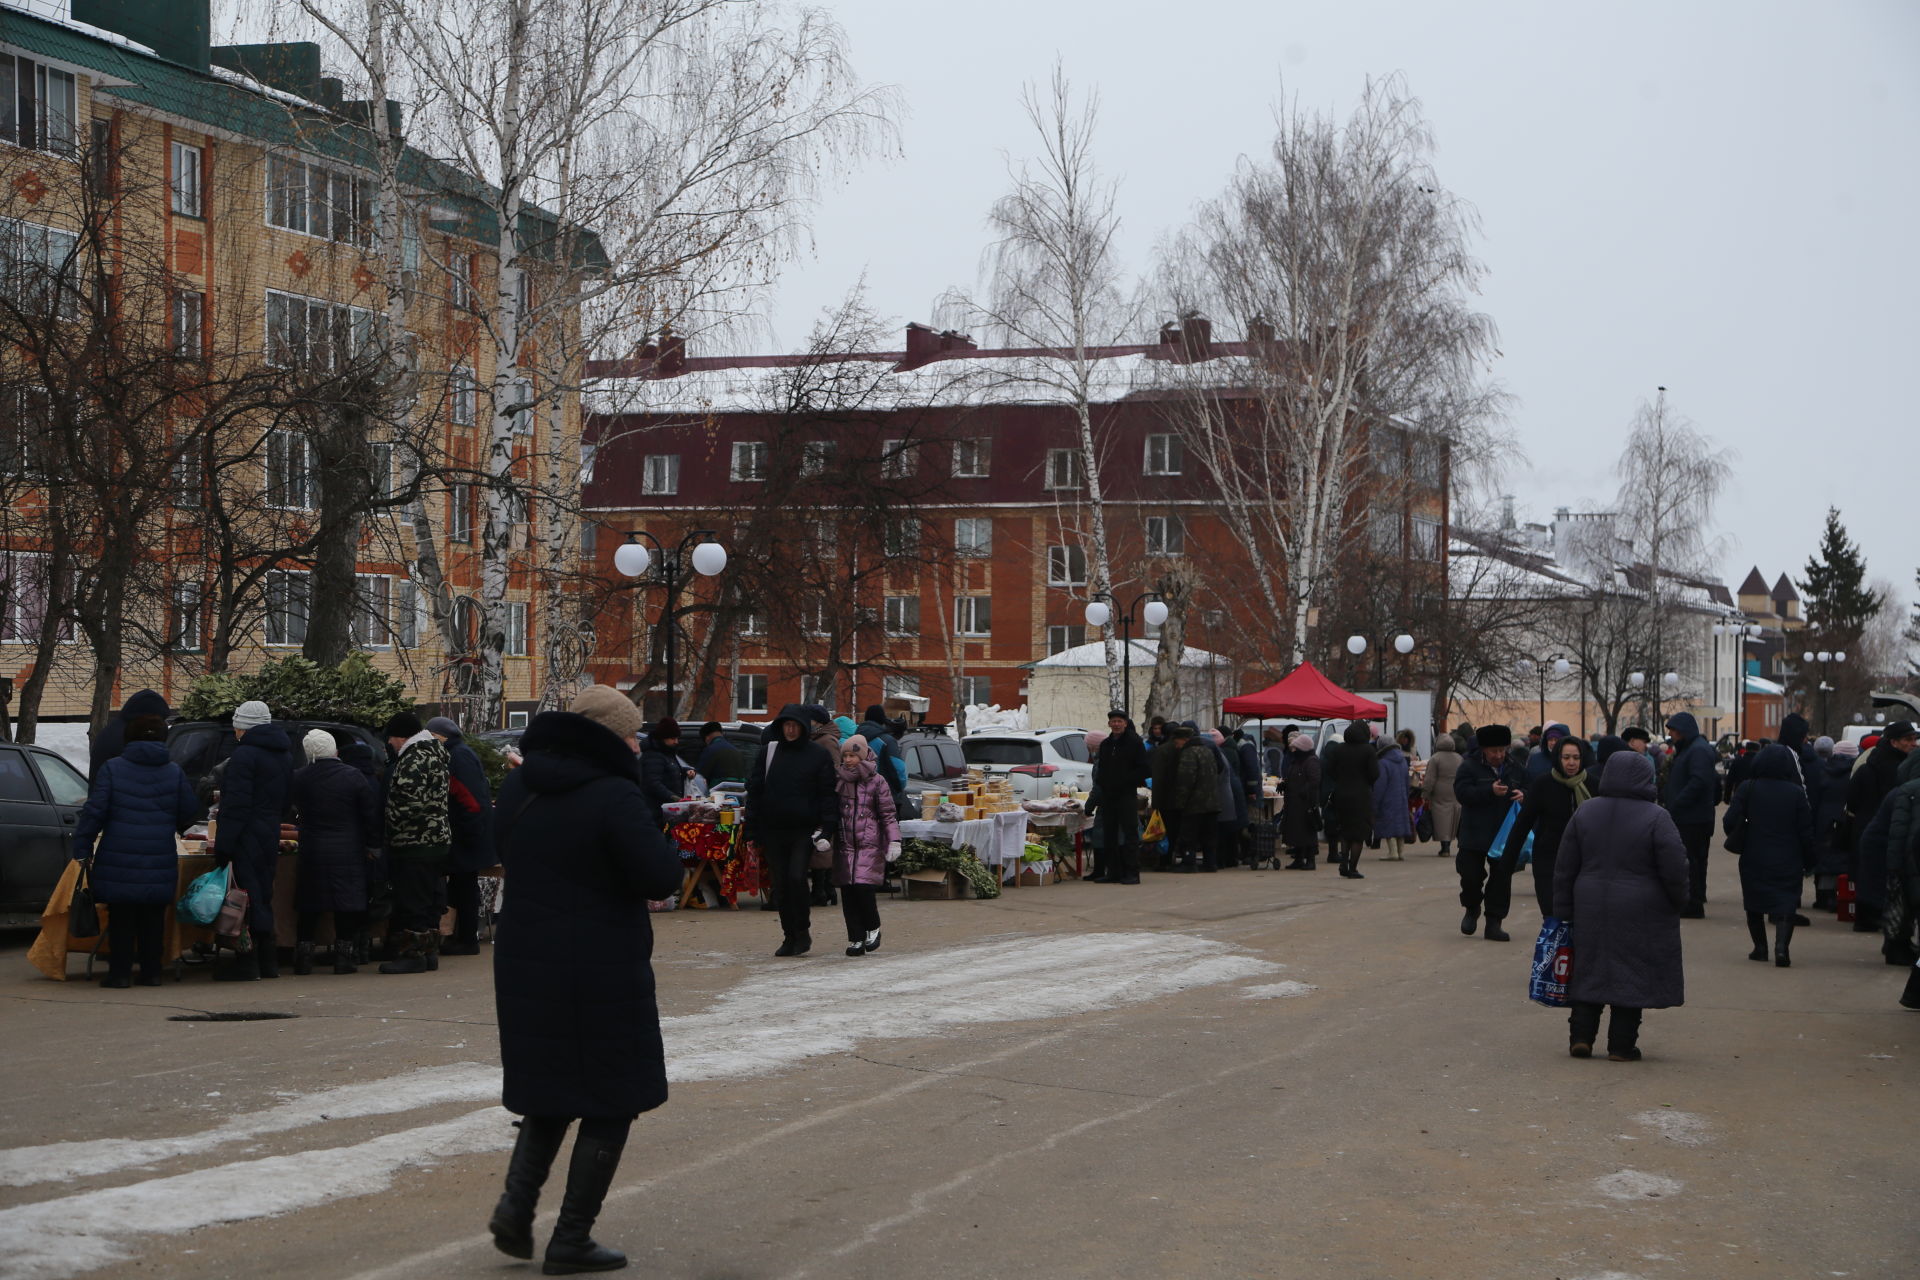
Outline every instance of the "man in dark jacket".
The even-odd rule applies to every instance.
[[[391,919],[390,951],[398,954],[378,968],[382,974],[408,974],[436,970],[441,942],[440,923],[447,906],[447,872],[452,833],[448,812],[452,778],[447,748],[409,711],[391,717],[383,733],[397,757],[389,777],[385,809],[386,849],[395,901]]]
[[[1713,838],[1719,780],[1715,752],[1699,732],[1696,718],[1688,712],[1679,712],[1667,718],[1666,725],[1674,751],[1666,776],[1663,803],[1679,832],[1687,854],[1690,876],[1690,898],[1682,918],[1703,918],[1709,855]]]
[[[783,942],[776,956],[801,956],[810,949],[810,890],[808,872],[816,836],[830,842],[839,829],[839,813],[834,755],[810,737],[811,719],[799,704],[788,704],[769,726],[769,740],[757,750],[750,768],[747,787],[747,836],[756,841],[764,861],[773,899],[782,919]]]
[[[1858,764],[1849,778],[1845,807],[1855,829],[1862,831],[1875,820],[1884,798],[1898,785],[1898,772],[1916,743],[1915,725],[1902,721],[1890,724],[1863,761]],[[1887,864],[1882,843],[1860,841],[1850,859],[1850,870],[1857,894],[1855,932],[1875,932],[1883,930],[1882,916],[1887,900]]]
[[[270,711],[263,701],[246,701],[234,712],[233,725],[238,744],[226,765],[221,784],[214,853],[216,865],[230,865],[232,877],[249,896],[248,934],[252,947],[238,954],[234,966],[215,975],[218,980],[234,981],[278,978],[273,893],[279,854],[280,826],[288,814],[292,771],[291,745],[284,731],[270,723]]]
[[[1109,716],[1109,736],[1099,744],[1094,763],[1094,788],[1085,807],[1088,816],[1098,821],[1096,867],[1089,879],[1094,882],[1133,885],[1139,884],[1139,834],[1136,791],[1148,778],[1148,755],[1134,724],[1122,709],[1114,709]]]
[[[97,777],[103,763],[120,755],[127,741],[125,732],[127,724],[136,717],[159,717],[164,723],[172,714],[163,696],[150,689],[143,689],[129,696],[118,713],[114,714],[98,732],[90,736],[89,751],[89,777]]]
[[[729,740],[718,722],[709,721],[701,727],[700,735],[704,746],[694,768],[710,789],[722,782],[744,782],[747,775],[747,762],[744,753]]]
[[[451,781],[448,808],[451,839],[447,879],[447,901],[455,913],[454,934],[439,948],[440,955],[477,955],[480,900],[479,873],[496,864],[492,835],[493,811],[491,787],[479,756],[466,741],[457,723],[444,716],[429,719],[425,728],[447,748]]]
[[[657,829],[664,829],[667,822],[663,806],[683,800],[686,793],[687,770],[678,753],[680,730],[678,722],[669,716],[660,719],[641,743],[639,764],[641,787]]]
[[[1547,724],[1540,737],[1538,748],[1530,751],[1524,761],[1525,777],[1528,785],[1551,774],[1558,755],[1558,743],[1571,732],[1565,724],[1556,722]]]
[[[1488,725],[1475,732],[1476,749],[1465,755],[1455,776],[1455,794],[1462,807],[1455,864],[1461,887],[1460,901],[1465,910],[1460,926],[1462,934],[1472,936],[1485,906],[1485,938],[1505,942],[1511,937],[1499,926],[1509,910],[1513,861],[1493,847],[1502,823],[1525,789],[1520,770],[1506,758],[1513,736],[1505,725]]]
[[[857,735],[865,738],[876,759],[878,773],[889,789],[894,803],[896,814],[905,814],[905,771],[900,764],[902,758],[898,740],[881,704],[874,704],[866,708],[865,719],[856,729]]]
[[[1177,828],[1169,821],[1168,834],[1176,868],[1183,872],[1218,870],[1212,854],[1213,828],[1220,810],[1219,773],[1211,743],[1202,743],[1194,726],[1189,721],[1170,726],[1170,746],[1157,750],[1154,756],[1156,799],[1165,787],[1171,806],[1179,820]],[[1163,762],[1159,751],[1167,751],[1162,778]]]
[[[1156,745],[1149,741],[1144,744],[1148,751],[1148,770],[1153,811],[1159,814],[1164,831],[1167,859],[1163,866],[1170,868],[1176,855],[1181,815],[1176,803],[1174,782],[1179,748],[1172,738],[1167,726],[1162,722],[1162,740]]]
[[[1722,802],[1730,802],[1739,785],[1750,775],[1758,747],[1752,740],[1742,741],[1737,751],[1728,762],[1722,793]]]

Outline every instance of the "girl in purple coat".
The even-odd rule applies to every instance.
[[[840,744],[836,765],[840,828],[834,854],[834,882],[839,888],[849,942],[846,955],[857,957],[879,950],[881,934],[876,895],[886,879],[886,864],[899,858],[901,837],[890,787],[879,775],[876,759],[863,736],[853,735]]]

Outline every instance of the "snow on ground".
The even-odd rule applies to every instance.
[[[820,1055],[850,1051],[865,1041],[946,1035],[973,1025],[1053,1018],[1145,1002],[1189,989],[1273,974],[1281,967],[1195,935],[1112,932],[1005,940],[844,965],[769,965],[697,1014],[662,1019],[670,1078],[679,1083],[771,1074]],[[234,1162],[0,1210],[0,1251],[11,1277],[54,1280],[131,1258],[130,1237],[184,1233],[204,1226],[292,1212],[385,1189],[402,1168],[512,1146],[509,1114],[490,1106],[453,1120],[399,1131],[349,1146]],[[501,1084],[498,1068],[459,1064],[289,1097],[194,1135],[127,1142],[95,1140],[0,1151],[0,1186],[69,1179],[139,1167],[224,1144],[347,1117],[402,1113],[447,1102],[496,1098]]]
[[[1298,997],[1310,994],[1318,989],[1316,985],[1290,980],[1261,985],[1244,988],[1242,994],[1246,999],[1268,999]]]

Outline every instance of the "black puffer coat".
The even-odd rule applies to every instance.
[[[1557,762],[1553,771],[1534,780],[1528,786],[1521,809],[1502,853],[1514,865],[1530,832],[1534,841],[1532,869],[1537,899],[1544,917],[1552,914],[1553,877],[1565,831],[1576,811],[1574,790],[1563,780]],[[1580,743],[1589,799],[1597,792],[1599,772],[1586,763],[1590,754],[1584,740],[1572,739]]]
[[[1581,806],[1568,825],[1559,850],[1554,879],[1554,915],[1571,922],[1573,965],[1569,994],[1571,1000],[1645,1009],[1682,1005],[1684,990],[1679,912],[1688,898],[1688,866],[1685,850],[1670,814],[1655,803],[1654,767],[1648,757],[1629,751],[1615,754],[1605,767],[1598,796]]]
[[[493,808],[492,793],[483,762],[461,734],[446,737],[451,781],[461,784],[479,808],[472,809],[450,797],[448,810],[451,833],[451,841],[448,867],[450,871],[469,874],[477,873],[495,865],[497,861],[493,843]]]
[[[106,904],[164,904],[174,901],[178,868],[176,836],[198,817],[199,803],[183,771],[170,760],[166,747],[160,742],[144,741],[127,744],[120,755],[102,761],[93,776],[89,796],[73,830],[73,853],[76,860],[91,860],[89,878],[96,900]]]
[[[1356,843],[1368,839],[1372,832],[1373,787],[1380,771],[1378,756],[1371,744],[1371,734],[1365,723],[1355,722],[1346,728],[1341,742],[1331,746],[1326,758],[1326,776],[1332,789],[1328,812],[1328,839]]]
[[[1744,909],[1751,914],[1784,916],[1799,910],[1802,878],[1814,865],[1813,819],[1792,752],[1776,742],[1760,750],[1750,776],[1735,794],[1722,823],[1728,836],[1745,827],[1747,840],[1739,857]]]
[[[685,795],[685,768],[677,754],[677,749],[664,744],[649,733],[642,739],[639,759],[640,781],[643,795],[651,813],[654,826],[658,829],[665,826],[664,805],[680,801]]]
[[[250,896],[249,929],[259,932],[273,932],[272,884],[277,870],[280,826],[290,811],[292,770],[290,743],[284,731],[271,723],[248,728],[227,762],[221,782],[214,855],[217,863],[231,863],[234,877]]]
[[[111,716],[97,733],[90,735],[89,750],[89,778],[98,778],[103,762],[120,756],[126,744],[125,729],[128,721],[141,716],[155,716],[164,720],[169,718],[171,713],[165,698],[152,689],[142,689],[128,697],[120,711]]]
[[[1280,826],[1282,843],[1289,850],[1313,851],[1318,840],[1321,787],[1321,764],[1313,750],[1295,751],[1290,748],[1282,783],[1283,807]]]
[[[526,762],[507,777],[496,810],[496,843],[512,889],[498,926],[493,968],[506,1109],[522,1115],[623,1118],[656,1108],[668,1095],[651,963],[653,936],[646,903],[673,893],[681,881],[681,862],[651,822],[629,745],[603,726],[572,712],[548,712],[534,718],[520,744]]]
[[[840,816],[834,755],[809,737],[814,721],[799,704],[787,705],[769,727],[764,744],[755,750],[747,781],[747,818],[750,836],[764,829],[820,829],[830,834],[838,831]],[[783,726],[788,720],[799,724],[804,732],[797,741],[786,741]]]
[[[1847,872],[1848,853],[1851,847],[1850,828],[1845,811],[1846,788],[1853,758],[1836,755],[1827,758],[1824,764],[1824,782],[1819,805],[1814,814],[1816,856],[1815,873],[1824,876],[1836,876]]]
[[[296,909],[317,912],[354,912],[366,910],[369,856],[378,852],[379,797],[377,787],[355,767],[336,758],[320,758],[294,773],[292,788],[294,819],[301,833],[296,890]]]

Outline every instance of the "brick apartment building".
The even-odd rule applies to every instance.
[[[372,229],[378,216],[369,130],[402,126],[398,105],[345,101],[341,81],[322,76],[318,46],[304,43],[210,47],[209,0],[73,0],[71,19],[24,0],[0,8],[0,288],[23,289],[24,271],[56,271],[75,243],[86,183],[115,187],[110,251],[166,258],[170,337],[181,354],[250,353],[271,366],[302,370],[340,358],[334,343],[353,345],[385,306],[384,273]],[[494,350],[472,308],[494,293],[496,241],[475,181],[423,155],[404,152],[402,236],[421,379],[416,428],[449,474],[485,463]],[[128,651],[123,690],[152,686],[174,699],[204,670],[219,584],[211,580],[206,480],[182,479],[145,539],[166,581],[132,606],[141,629],[166,641]],[[374,513],[358,553],[355,637],[383,669],[402,675],[422,702],[446,696],[448,667],[463,657],[443,646],[414,577],[414,529],[398,506]],[[33,639],[46,615],[45,496],[16,459],[0,547],[0,674],[21,687],[35,668]],[[312,446],[290,433],[238,423],[253,461],[219,470],[213,483],[253,487],[261,515],[286,521],[290,538],[317,517],[319,482]],[[229,670],[247,671],[271,655],[298,652],[306,632],[309,565],[293,559],[275,567],[231,650]],[[476,485],[434,481],[424,505],[459,618],[472,611],[479,578]],[[48,719],[85,715],[92,689],[90,654],[68,627],[39,710]],[[507,705],[526,708],[536,696],[525,574],[515,569],[507,634]],[[515,452],[578,452],[578,396],[564,396],[558,415],[528,413]],[[35,420],[29,390],[7,371],[10,395],[0,409],[10,443],[30,436]],[[373,440],[375,493],[399,481],[393,444]]]
[[[585,491],[590,562],[612,590],[620,584],[611,557],[628,532],[644,530],[670,548],[691,531],[710,530],[730,553],[726,572],[690,587],[682,652],[697,655],[677,687],[697,691],[681,710],[691,717],[762,718],[789,701],[818,702],[854,712],[889,692],[926,696],[930,721],[949,722],[956,704],[1022,705],[1034,661],[1100,637],[1084,623],[1091,581],[1088,493],[1073,402],[1026,376],[1044,353],[977,350],[967,338],[911,325],[904,351],[849,353],[832,358],[868,369],[849,409],[782,397],[816,357],[698,357],[675,340],[588,370],[602,379],[589,399],[586,433],[594,463]],[[1223,512],[1217,488],[1189,454],[1156,366],[1246,353],[1247,343],[1208,343],[1200,353],[1172,329],[1158,343],[1097,349],[1092,425],[1118,602],[1181,580],[1187,584],[1183,644],[1217,652],[1243,668],[1287,666],[1245,614],[1261,607],[1252,574],[1280,575],[1279,565],[1253,565]],[[1447,546],[1444,446],[1395,430],[1391,449],[1412,452],[1417,483],[1387,503],[1373,499],[1369,547],[1438,576]],[[658,587],[635,591],[602,611],[593,670],[601,682],[660,689],[661,646],[645,625],[660,616]],[[1148,682],[1135,673],[1134,712],[1145,709]],[[798,539],[811,554],[780,559]],[[1157,634],[1140,619],[1135,638]]]

